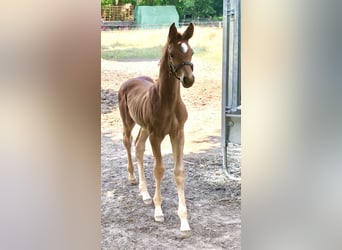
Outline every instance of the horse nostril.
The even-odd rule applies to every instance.
[[[193,74],[189,77],[189,81],[191,81],[193,83],[195,80],[195,78]]]
[[[193,74],[191,77],[184,77],[182,83],[185,88],[188,88],[192,86],[195,80],[195,78]]]

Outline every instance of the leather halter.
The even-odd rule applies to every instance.
[[[193,67],[194,67],[192,63],[190,62],[185,61],[179,64],[175,65],[173,64],[171,56],[169,54],[169,65],[170,69],[169,69],[173,76],[174,75],[179,81],[180,79],[181,78],[177,76],[177,71],[184,66],[188,65],[190,66],[192,71],[193,71]]]

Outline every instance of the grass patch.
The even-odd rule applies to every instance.
[[[164,29],[152,30],[126,30],[102,31],[101,36],[101,58],[108,60],[137,59],[159,59],[161,56],[162,50],[166,42],[168,33],[168,28],[162,28]],[[189,42],[194,50],[194,60],[196,59],[208,61],[212,63],[216,62],[221,64],[222,56],[222,29],[205,27],[195,27],[194,37]],[[182,33],[185,29],[185,27],[179,29]]]
[[[161,55],[163,47],[161,46],[154,46],[156,47],[144,48],[134,48],[134,47],[122,49],[123,48],[117,49],[110,49],[102,50],[101,55],[103,59],[110,60],[134,59],[158,59],[162,56]]]
[[[192,47],[192,48],[194,52],[194,55],[197,56],[201,56],[206,55],[208,51],[207,52],[207,48],[203,47],[199,47],[196,46]]]

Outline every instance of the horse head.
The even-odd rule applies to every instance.
[[[191,37],[192,37],[194,29],[194,24],[190,23],[184,33],[180,34],[177,30],[174,22],[170,27],[168,37],[168,57],[170,69],[171,73],[178,79],[182,82],[182,84],[186,89],[192,86],[195,80],[193,73],[193,65],[191,62],[193,51],[188,42]]]

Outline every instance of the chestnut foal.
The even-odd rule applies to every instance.
[[[151,78],[144,76],[130,79],[123,83],[118,94],[120,114],[123,122],[123,142],[126,148],[128,157],[128,177],[131,184],[136,184],[131,154],[131,147],[132,139],[131,132],[135,124],[140,125],[140,130],[135,142],[136,150],[136,155],[139,177],[139,190],[145,204],[151,204],[152,200],[147,190],[143,164],[143,156],[145,149],[145,143],[148,137],[151,143],[154,159],[154,174],[156,187],[153,199],[155,207],[155,211],[154,215],[155,221],[164,222],[164,217],[161,206],[162,202],[161,193],[161,182],[165,168],[163,164],[161,150],[161,144],[165,136],[168,134],[171,140],[174,163],[174,179],[177,187],[179,200],[178,215],[180,219],[181,223],[180,229],[183,234],[188,234],[190,230],[187,218],[187,211],[184,192],[184,183],[185,179],[183,161],[184,131],[184,124],[188,116],[186,108],[181,98],[180,91],[180,82],[186,88],[190,87],[194,84],[193,65],[191,62],[193,51],[187,41],[193,36],[194,27],[191,22],[183,34],[178,33],[177,29],[174,23],[169,28],[168,40],[163,52],[160,62],[159,78],[155,83]]]

